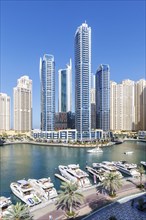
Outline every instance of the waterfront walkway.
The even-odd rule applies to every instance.
[[[141,195],[146,194],[145,191],[142,191],[135,187],[138,182],[139,184],[139,180],[131,178],[129,178],[130,182],[123,178],[123,187],[119,190],[117,192],[117,197],[113,199],[110,198],[105,192],[101,192],[97,193],[97,187],[94,186],[87,190],[82,192],[84,195],[85,199],[85,203],[81,206],[79,210],[77,210],[78,216],[76,219],[97,220],[108,220],[110,216],[115,215],[115,218],[116,216],[118,220],[142,220],[146,218],[146,213],[145,213],[138,211],[136,207],[131,207],[131,199],[132,199]],[[57,210],[55,205],[55,201],[41,209],[32,212],[34,219],[35,220],[49,220],[49,216],[51,216],[53,220],[61,220],[66,219],[64,214],[66,214],[61,209]],[[144,175],[144,182],[146,182],[146,178]],[[99,210],[94,213],[92,213],[96,210]],[[129,214],[129,219],[128,217]]]

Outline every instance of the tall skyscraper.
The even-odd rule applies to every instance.
[[[103,65],[101,64],[97,70],[96,75],[96,118],[97,122],[96,126],[98,129],[102,129],[105,131],[109,131],[110,127],[110,72],[109,65]]]
[[[146,88],[146,80],[142,79],[136,82],[135,83],[135,130],[146,130],[146,92],[145,94]]]
[[[21,78],[17,80],[17,88],[16,86],[13,90],[14,104],[14,130],[17,131],[22,132],[26,132],[31,131],[32,127],[32,80],[30,80],[28,76],[22,76]]]
[[[91,125],[91,110],[90,99],[91,79],[91,29],[86,22],[81,25],[81,26],[77,28],[75,35],[75,116],[76,114],[75,122],[75,126],[78,132],[78,139],[82,140],[83,139],[90,138],[89,133],[90,135]]]
[[[1,131],[5,131],[10,130],[10,98],[7,94],[3,93],[0,93],[0,129]]]
[[[111,118],[110,126],[111,130],[123,130],[130,131],[135,129],[135,106],[134,99],[135,95],[134,90],[134,81],[129,80],[125,80],[120,84],[118,84],[114,82],[111,82],[110,87],[111,91],[110,98],[110,106],[111,104],[110,113],[110,120]]]
[[[54,57],[55,56],[46,54],[42,57],[44,58],[40,58],[40,72],[41,90],[41,130],[44,131],[49,131],[54,130],[55,122],[55,64]]]
[[[68,64],[67,65],[66,69],[61,69],[58,71],[59,75],[59,83],[58,98],[59,98],[58,100],[59,112],[67,112],[72,111],[72,63],[70,58],[70,63]]]

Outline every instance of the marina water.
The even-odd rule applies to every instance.
[[[112,161],[126,160],[130,163],[140,164],[140,161],[145,160],[146,154],[146,142],[132,141],[127,141],[121,144],[103,148],[103,153],[87,153],[88,147],[84,148],[80,147],[76,148],[72,147],[52,146],[48,146],[29,144],[16,144],[6,145],[0,148],[0,163],[1,167],[0,174],[0,194],[4,196],[10,197],[14,203],[19,200],[15,197],[11,191],[10,187],[10,183],[21,179],[38,178],[46,177],[50,177],[56,188],[58,190],[60,186],[60,180],[54,176],[55,173],[59,173],[58,168],[59,165],[66,165],[74,163],[79,164],[81,169],[85,170],[86,165],[91,166],[93,162]],[[127,155],[123,153],[127,151],[133,151],[133,154]]]

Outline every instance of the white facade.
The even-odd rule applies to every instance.
[[[3,93],[0,93],[0,130],[5,131],[11,130],[10,129],[10,98],[7,94]]]
[[[17,80],[17,88],[16,86],[13,90],[14,108],[14,130],[17,131],[23,132],[30,131],[32,128],[32,80],[30,80],[28,76],[22,76],[21,78]]]
[[[135,84],[135,111],[136,109],[135,114],[135,129],[138,130],[146,130],[146,80],[142,79],[138,81]]]
[[[118,84],[114,82],[111,82],[110,85],[111,92],[110,97],[110,129],[113,130],[123,130],[130,131],[135,129],[135,104],[134,99],[135,95],[134,90],[134,81],[129,80],[125,80],[120,84]]]
[[[78,139],[82,140],[90,138],[91,122],[91,110],[90,99],[91,79],[91,29],[86,22],[81,25],[81,26],[77,28],[75,35],[75,117],[76,115],[75,122],[75,126],[78,132]]]
[[[59,101],[58,99],[59,112],[67,112],[72,111],[72,63],[70,58],[70,63],[68,64],[67,65],[66,69],[61,69],[58,71],[59,79],[59,84],[58,95]]]

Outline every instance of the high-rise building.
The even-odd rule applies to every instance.
[[[32,127],[32,80],[30,80],[28,76],[22,76],[21,78],[17,80],[17,88],[16,86],[13,90],[14,106],[14,130],[17,131],[22,132],[26,132],[31,131]]]
[[[109,65],[103,65],[101,64],[97,70],[96,75],[96,125],[97,129],[101,129],[105,131],[109,131],[110,129],[110,72]]]
[[[125,80],[120,84],[118,84],[114,82],[111,82],[110,87],[110,129],[113,130],[123,130],[130,131],[135,129],[135,109],[134,96],[135,98],[134,89],[134,81],[129,80]]]
[[[67,65],[66,69],[61,69],[58,71],[59,75],[59,83],[58,96],[58,100],[59,112],[67,112],[72,111],[72,63],[70,58],[70,63],[68,64]]]
[[[7,94],[3,93],[0,93],[0,130],[5,131],[10,130],[10,98]]]
[[[76,115],[75,122],[75,126],[78,132],[78,138],[79,140],[86,139],[90,138],[91,122],[91,110],[90,99],[91,79],[91,29],[86,22],[81,25],[81,26],[77,28],[75,35],[75,117]]]
[[[135,83],[135,130],[146,130],[146,92],[145,94],[146,88],[146,80],[142,79],[136,82]]]
[[[55,64],[54,57],[55,56],[46,54],[42,57],[44,58],[40,58],[40,72],[41,90],[41,130],[44,131],[49,131],[54,130],[55,126]]]

